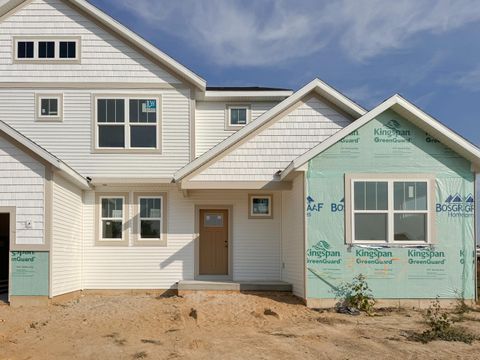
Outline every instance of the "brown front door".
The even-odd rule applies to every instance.
[[[199,275],[228,275],[228,215],[228,210],[223,209],[218,210],[202,209],[199,218],[200,223],[199,248]]]

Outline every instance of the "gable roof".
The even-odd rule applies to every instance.
[[[351,124],[347,126],[315,147],[305,153],[291,162],[289,166],[281,172],[280,178],[282,180],[287,178],[289,174],[298,169],[315,157],[335,144],[354,131],[358,129],[387,110],[391,109],[415,125],[427,132],[432,136],[480,168],[480,149],[461,136],[438,121],[399,95],[395,94]]]
[[[7,135],[8,138],[12,139],[36,155],[59,171],[64,174],[65,177],[83,189],[89,189],[90,187],[89,182],[81,175],[61,160],[34,142],[7,124],[0,120],[0,134]]]
[[[125,41],[135,46],[171,71],[178,75],[183,79],[203,91],[206,89],[206,81],[202,78],[160,50],[137,34],[120,23],[96,7],[85,0],[61,0],[66,3],[72,5],[73,7],[81,10],[107,28],[113,31],[118,36]],[[20,8],[30,0],[11,0],[0,7],[0,19],[11,12],[15,12],[17,8]]]
[[[217,145],[176,172],[174,176],[174,181],[178,182],[198,169],[210,161],[228,151],[232,146],[251,134],[273,118],[289,108],[310,93],[315,92],[351,116],[356,119],[366,113],[366,110],[330,86],[318,79],[314,79],[295,93],[272,108]]]

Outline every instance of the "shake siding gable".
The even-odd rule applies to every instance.
[[[238,130],[228,130],[225,128],[226,116],[226,107],[231,104],[240,103],[236,101],[231,103],[222,101],[197,101],[195,122],[196,130],[196,157],[201,155],[236,132]],[[241,104],[247,104],[251,106],[251,120],[253,121],[265,112],[269,110],[277,104],[277,102],[253,102],[245,101]]]
[[[198,174],[192,177],[191,181],[271,181],[277,171],[283,169],[288,166],[290,162],[351,123],[351,119],[336,110],[325,102],[314,96],[282,118],[272,124],[267,128],[258,133]]]
[[[181,83],[172,74],[159,66],[135,49],[119,39],[114,35],[62,1],[58,0],[34,0],[0,22],[0,82],[106,82],[163,83],[176,84]],[[64,36],[81,37],[81,63],[63,64],[28,63],[13,62],[13,44],[11,39],[15,36],[19,37],[38,36]]]

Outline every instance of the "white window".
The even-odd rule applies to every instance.
[[[351,235],[352,242],[363,243],[419,244],[426,244],[431,242],[431,225],[433,213],[430,198],[430,178],[410,178],[383,178],[374,179],[370,177],[365,179],[355,178],[351,180],[351,197],[350,201],[351,209]]]
[[[272,205],[272,195],[249,195],[249,218],[273,218]]]
[[[158,109],[159,103],[159,98],[96,98],[96,148],[101,149],[160,149],[159,122],[159,113]]]
[[[125,197],[100,197],[101,214],[100,219],[100,239],[104,241],[123,241],[124,213],[124,205]]]
[[[13,42],[14,44],[14,60],[19,61],[31,60],[36,61],[44,61],[48,62],[53,60],[70,62],[79,60],[80,38],[78,37],[43,38],[33,37],[27,38],[15,37]]]
[[[226,112],[226,129],[232,129],[234,130],[244,126],[249,122],[250,118],[250,105],[228,105]]]
[[[37,114],[37,120],[42,121],[61,121],[63,117],[63,96],[60,94],[36,94]]]
[[[163,197],[153,197],[140,196],[139,199],[139,206],[140,210],[139,217],[139,240],[162,240],[162,230]]]

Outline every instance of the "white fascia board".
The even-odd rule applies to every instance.
[[[351,124],[336,133],[318,145],[292,161],[286,169],[281,173],[280,177],[283,181],[291,172],[296,171],[310,160],[341,140],[385,111],[391,108],[402,116],[404,116],[415,125],[427,131],[445,145],[448,146],[475,164],[480,164],[480,149],[475,146],[415,106],[399,95],[395,94],[372,110]],[[407,116],[401,114],[402,109],[407,112]]]
[[[104,25],[111,29],[118,34],[139,47],[148,54],[158,60],[168,68],[179,74],[196,86],[198,88],[202,90],[206,90],[206,81],[202,78],[175,60],[141,37],[93,5],[84,0],[64,0],[82,9]]]
[[[175,182],[179,181],[196,170],[203,165],[229,149],[233,145],[247,136],[262,126],[271,119],[299,101],[306,95],[313,91],[317,91],[320,95],[324,96],[328,95],[330,101],[335,100],[335,104],[342,107],[346,111],[356,118],[366,113],[366,110],[362,108],[325,83],[318,79],[315,79],[289,97],[284,100],[257,118],[255,121],[251,122],[225,140],[206,152],[202,155],[179,170],[175,173],[174,178]]]
[[[202,93],[199,98],[206,101],[223,100],[236,100],[240,99],[242,100],[246,99],[251,100],[282,100],[292,95],[294,91],[287,91],[289,90],[281,91],[209,91],[207,90],[202,97]]]
[[[137,177],[133,178],[125,177],[107,177],[103,178],[99,177],[99,178],[94,177],[90,183],[95,186],[100,185],[116,185],[120,184],[124,185],[127,184],[131,185],[136,184],[173,184],[173,178],[169,177],[160,178],[158,177]]]
[[[59,159],[17,131],[4,122],[0,120],[0,131],[20,144],[32,152],[36,154],[46,162],[51,165],[56,169],[64,173],[66,177],[82,188],[90,188],[88,181],[74,170]]]

